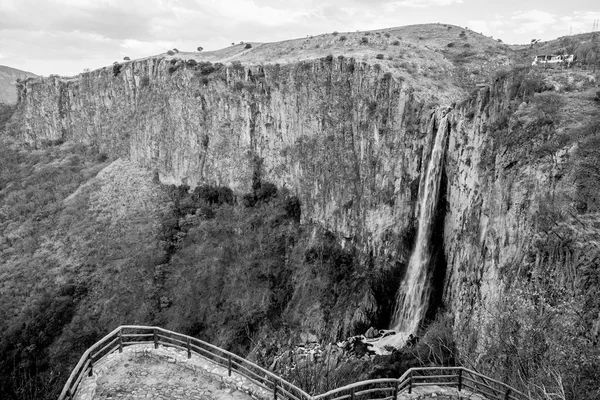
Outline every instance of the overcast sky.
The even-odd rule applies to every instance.
[[[545,40],[567,35],[592,31],[594,21],[600,19],[600,1],[595,0],[368,0],[78,0],[0,0],[0,64],[44,75],[55,74],[68,75],[79,73],[85,68],[95,69],[109,64],[126,56],[137,58],[161,53],[174,47],[191,52],[201,45],[206,50],[220,49],[238,41],[264,42],[291,39],[335,31],[339,32],[378,29],[411,24],[443,22],[466,27],[512,44],[528,43],[534,38]]]

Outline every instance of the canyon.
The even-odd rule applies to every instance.
[[[174,203],[179,208],[187,192],[208,186],[229,188],[239,203],[271,185],[300,204],[299,223],[308,247],[318,250],[320,241],[330,241],[341,254],[352,253],[353,268],[341,270],[329,281],[311,281],[310,270],[293,270],[290,294],[283,306],[293,335],[328,342],[363,333],[371,326],[425,335],[427,323],[445,317],[451,326],[459,361],[518,387],[568,390],[570,399],[599,390],[593,378],[600,372],[599,248],[600,221],[595,193],[600,177],[594,161],[598,151],[598,104],[593,98],[597,76],[588,71],[546,71],[517,66],[511,49],[483,36],[476,39],[497,54],[464,62],[443,52],[450,49],[435,44],[445,27],[434,27],[424,43],[403,42],[399,49],[432,56],[411,68],[376,57],[348,54],[331,45],[330,54],[300,59],[262,59],[259,45],[230,62],[214,55],[174,54],[124,62],[71,77],[42,77],[18,81],[19,102],[13,118],[14,137],[34,151],[65,142],[87,146],[109,157],[110,164],[65,200],[65,205],[87,196],[99,207],[107,201],[130,202],[159,222]],[[187,298],[205,284],[191,279],[194,268],[172,256],[155,264],[143,279],[161,281],[161,308],[177,310],[184,316],[194,312]],[[370,42],[372,54],[398,52],[389,35],[382,34]],[[397,295],[403,303],[407,292],[416,301],[407,317],[393,317]],[[332,290],[331,282],[347,282],[329,306],[316,294]],[[152,183],[184,188],[180,198],[171,202]],[[87,255],[64,255],[80,275]],[[245,293],[239,301],[262,306],[259,293]],[[182,213],[176,225],[195,224],[193,214]],[[269,327],[261,326],[256,337],[268,342]],[[444,67],[435,72],[425,61],[436,60]],[[110,215],[133,213],[127,204]],[[423,274],[419,285],[409,280],[413,273]],[[257,358],[259,344],[245,348]],[[129,287],[132,299],[145,291]],[[147,236],[159,228],[150,220]],[[120,314],[142,318],[139,310]],[[177,322],[162,315],[167,328]],[[323,35],[332,43],[340,41],[333,35]],[[224,342],[230,339],[222,332],[217,336]],[[66,243],[56,248],[68,254]]]

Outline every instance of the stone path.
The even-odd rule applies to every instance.
[[[455,388],[435,386],[421,386],[413,389],[413,393],[411,394],[404,392],[398,396],[398,400],[487,400],[484,396],[467,391],[468,390],[459,391]]]
[[[74,398],[78,400],[101,400],[176,399],[181,400],[194,399],[217,400],[251,400],[256,397],[266,399],[273,396],[241,376],[228,376],[227,369],[216,365],[196,355],[188,360],[185,352],[172,348],[160,346],[156,351],[152,345],[125,346],[123,353],[112,353],[95,365],[93,376],[84,378]]]

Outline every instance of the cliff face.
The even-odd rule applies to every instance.
[[[444,223],[444,244],[447,266],[444,302],[454,315],[455,334],[463,360],[518,384],[530,379],[545,387],[563,386],[569,397],[585,396],[587,385],[597,377],[599,355],[596,346],[600,319],[597,295],[599,245],[598,247],[599,221],[595,200],[586,194],[597,183],[598,175],[587,170],[596,163],[587,159],[586,152],[595,153],[598,127],[591,115],[597,115],[597,106],[583,96],[552,93],[527,93],[526,79],[539,79],[537,91],[544,91],[549,79],[540,76],[524,79],[515,74],[479,90],[477,94],[454,110],[446,162],[448,185],[446,195],[447,211]],[[557,383],[568,376],[572,383]]]
[[[450,125],[438,222],[434,230],[435,251],[445,270],[444,291],[435,293],[453,314],[457,343],[464,359],[514,381],[531,378],[546,366],[574,363],[573,355],[598,337],[599,306],[593,294],[597,280],[598,224],[595,205],[586,203],[582,191],[590,182],[572,186],[580,178],[579,143],[573,139],[557,139],[558,133],[569,136],[569,124],[554,118],[562,112],[545,109],[551,98],[540,100],[533,94],[543,89],[523,87],[515,76],[506,77],[480,90],[461,104],[448,107],[422,100],[406,85],[377,68],[349,59],[331,57],[297,64],[245,67],[186,63],[182,60],[158,58],[132,62],[88,73],[72,79],[48,78],[27,81],[20,87],[20,115],[25,121],[24,139],[35,145],[47,140],[63,139],[94,144],[107,153],[123,156],[156,171],[162,182],[195,185],[205,183],[227,185],[239,193],[249,192],[256,176],[288,189],[301,200],[303,221],[312,221],[338,234],[340,239],[357,245],[376,268],[391,268],[406,264],[414,232],[419,180],[431,152],[432,140],[444,114]],[[568,341],[569,355],[559,350]],[[530,368],[527,360],[542,360]]]
[[[301,199],[303,221],[313,220],[351,240],[365,245],[389,261],[407,255],[398,253],[398,239],[410,229],[423,154],[428,155],[437,113],[413,97],[410,89],[371,66],[344,59],[325,59],[288,66],[271,65],[246,69],[242,67],[219,68],[211,74],[206,66],[190,66],[165,59],[149,59],[125,64],[118,74],[111,68],[91,72],[74,79],[47,78],[27,82],[21,89],[23,116],[26,122],[26,139],[32,143],[59,138],[98,145],[102,151],[123,156],[157,171],[162,182],[180,184],[214,183],[228,186],[238,192],[249,192],[254,172],[259,172],[262,179],[287,188]]]

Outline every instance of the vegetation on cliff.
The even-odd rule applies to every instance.
[[[500,72],[491,88],[477,93],[477,101],[469,105],[473,122],[484,121],[485,139],[476,155],[481,175],[481,193],[493,194],[494,198],[484,199],[480,209],[490,221],[501,218],[503,222],[493,227],[500,242],[486,240],[482,263],[499,266],[497,277],[489,278],[503,289],[487,292],[478,278],[469,275],[465,265],[462,269],[464,282],[473,281],[480,296],[499,296],[487,307],[476,306],[469,309],[470,318],[481,322],[479,330],[459,322],[455,327],[457,336],[464,338],[460,347],[460,359],[531,393],[536,398],[578,399],[595,397],[599,394],[600,354],[598,349],[600,304],[597,294],[599,279],[598,260],[600,256],[597,198],[600,170],[598,166],[600,111],[594,99],[596,76],[588,72],[545,71],[529,68]],[[470,219],[460,241],[461,245],[482,240],[475,236],[469,238],[467,232],[482,232],[481,217]],[[479,112],[475,104],[485,104],[489,116]]]
[[[310,48],[317,59],[289,64],[253,65],[209,63],[227,58],[225,53],[207,53],[184,60],[182,54],[120,64],[71,79],[55,77],[21,83],[21,94],[28,97],[6,128],[32,147],[5,138],[0,144],[0,365],[2,398],[52,398],[83,349],[119,323],[155,324],[200,337],[271,366],[276,356],[308,338],[329,341],[388,324],[396,292],[411,246],[420,177],[440,113],[450,113],[451,130],[435,229],[439,266],[436,298],[454,315],[437,319],[421,336],[419,344],[385,357],[354,359],[334,372],[320,365],[281,373],[317,392],[351,379],[396,375],[412,365],[464,363],[532,393],[538,398],[591,399],[598,394],[600,314],[598,299],[600,143],[598,103],[595,99],[598,76],[588,71],[543,71],[524,67],[495,71],[517,58],[508,47],[475,33],[439,24],[426,37],[419,26],[395,31],[322,36],[273,46],[256,44],[243,60],[252,63],[263,57],[288,62]],[[451,106],[469,87],[475,90],[471,99]],[[158,177],[170,182],[190,182],[198,187],[159,184]],[[356,58],[337,55],[349,46]],[[3,108],[0,125],[14,110]],[[26,133],[18,132],[26,118]]]
[[[333,235],[313,225],[300,225],[301,205],[296,196],[256,177],[251,193],[235,194],[226,187],[203,185],[191,190],[186,186],[165,186],[153,180],[152,173],[121,160],[112,160],[88,146],[54,143],[33,151],[5,138],[0,147],[0,253],[3,261],[0,320],[2,397],[10,399],[54,399],[72,367],[83,350],[116,325],[128,323],[156,324],[203,338],[241,354],[247,354],[266,331],[278,339],[271,352],[288,344],[289,339],[300,343],[299,333],[307,332],[332,341],[363,330],[378,322],[377,299],[383,277],[358,265],[353,247],[342,248]],[[365,296],[372,296],[372,309],[363,309],[358,320],[354,313],[363,307]],[[355,331],[343,330],[354,325]]]

